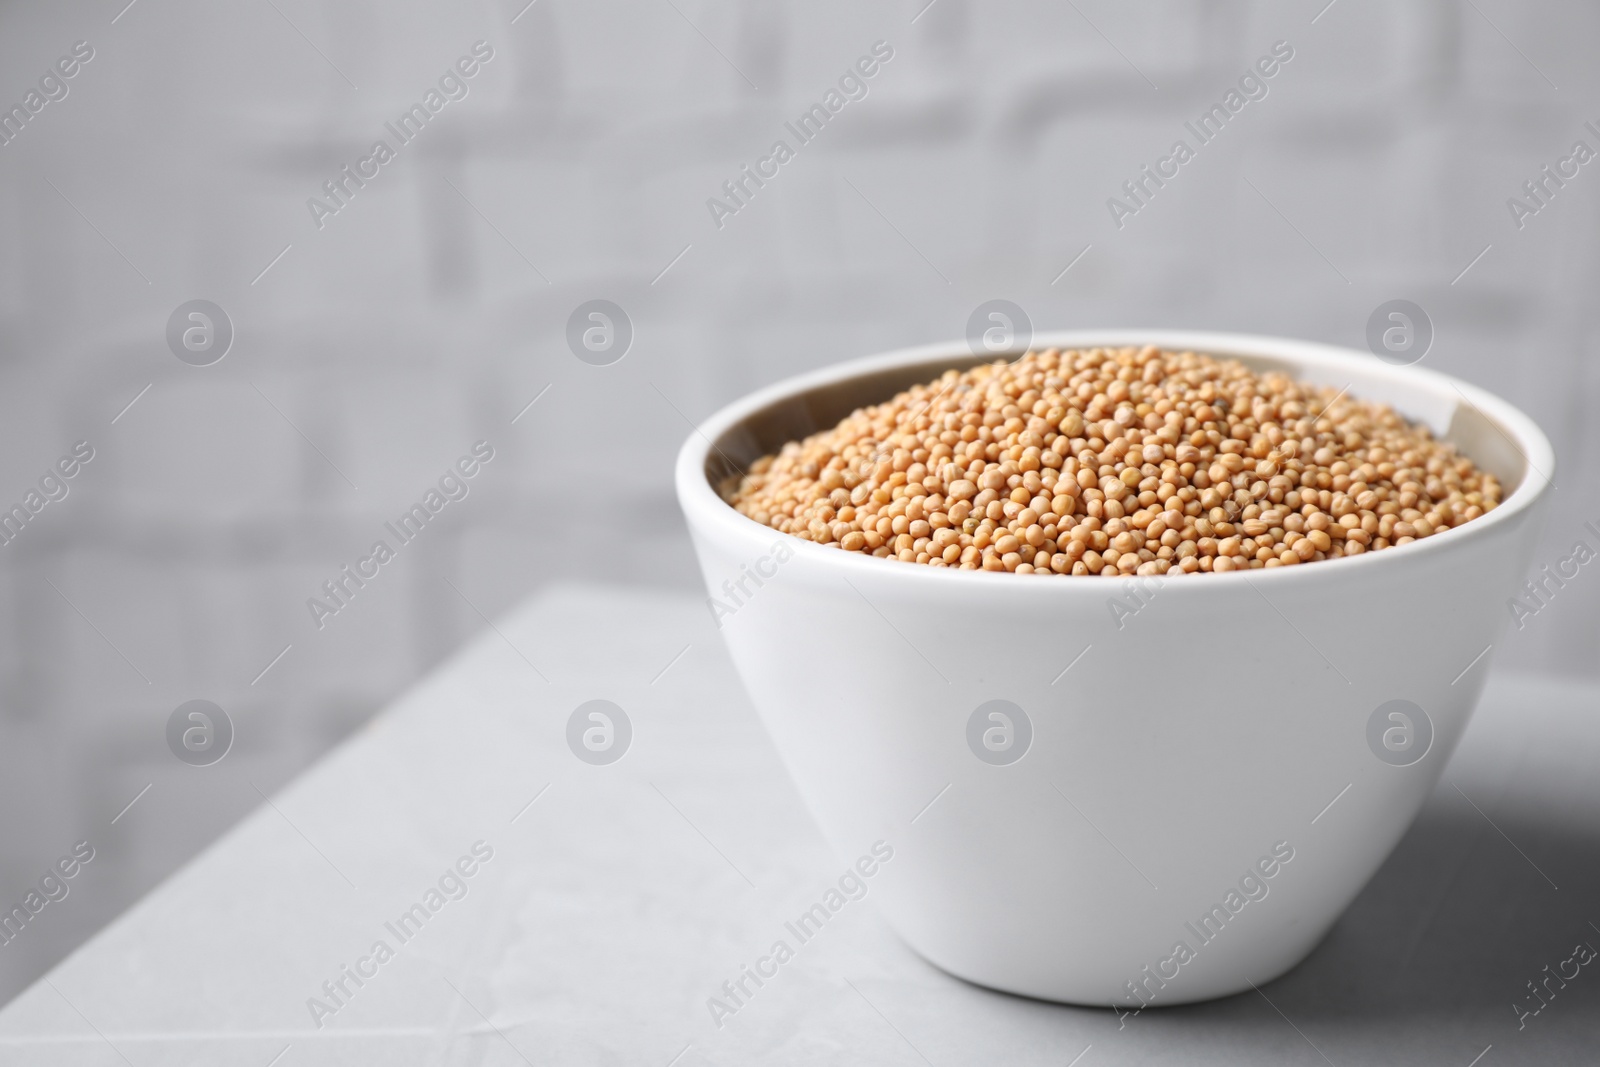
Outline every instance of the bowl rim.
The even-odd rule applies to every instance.
[[[1260,568],[1207,574],[1204,581],[1176,581],[1177,588],[1236,587],[1240,581],[1282,583],[1356,576],[1350,568],[1406,565],[1426,552],[1447,552],[1487,536],[1527,511],[1551,489],[1555,457],[1546,435],[1530,417],[1498,396],[1453,376],[1417,366],[1396,366],[1351,348],[1291,338],[1197,330],[1116,328],[1045,331],[1034,334],[1029,349],[1115,347],[1152,344],[1164,349],[1292,361],[1304,367],[1337,368],[1359,362],[1359,375],[1425,391],[1456,404],[1463,399],[1489,421],[1521,456],[1524,469],[1516,489],[1491,512],[1469,522],[1404,546],[1317,562],[1315,566]],[[981,583],[970,588],[1057,590],[1049,595],[1105,594],[1106,584],[1092,581],[1025,581],[1010,573],[914,565],[821,545],[787,534],[742,515],[719,496],[705,474],[707,458],[719,438],[751,416],[783,400],[856,377],[926,362],[969,358],[974,354],[964,339],[913,346],[844,361],[783,379],[727,404],[694,427],[679,451],[675,465],[676,492],[692,531],[699,526],[726,538],[746,541],[754,555],[769,551],[775,539],[786,542],[797,555],[866,579]]]

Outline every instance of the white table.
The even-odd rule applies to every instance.
[[[1128,1017],[992,994],[935,971],[896,940],[865,901],[848,906],[719,1029],[706,1001],[766,949],[843,868],[823,847],[744,697],[703,606],[690,598],[585,586],[552,590],[504,620],[0,1012],[0,1063],[101,1065],[598,1064],[1079,1064],[1438,1064],[1489,1067],[1504,1063],[1594,1063],[1600,1056],[1600,962],[1587,967],[1519,1032],[1512,1002],[1583,938],[1599,947],[1600,835],[1600,690],[1524,677],[1495,677],[1468,735],[1417,826],[1311,960],[1258,994]],[[628,711],[636,733],[625,759],[606,767],[581,763],[565,745],[565,722],[580,702],[611,699]],[[480,839],[494,854],[404,943],[387,928]],[[318,1029],[307,1004],[381,938],[394,950]]]

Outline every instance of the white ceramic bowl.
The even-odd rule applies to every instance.
[[[1484,390],[1426,369],[1392,367],[1365,353],[1294,340],[1180,331],[1120,330],[1040,334],[1033,348],[1154,345],[1225,355],[1392,404],[1498,476],[1509,495],[1490,515],[1406,546],[1295,567],[1158,579],[1043,578],[908,565],[793,539],[741,516],[719,498],[710,480],[913,383],[978,362],[961,343],[921,347],[841,364],[779,383],[722,409],[691,434],[677,460],[676,487],[730,653],[778,751],[841,862],[850,863],[881,839],[894,851],[867,885],[883,916],[913,949],[949,972],[985,986],[1041,998],[1095,1005],[1177,1004],[1239,992],[1283,974],[1308,954],[1392,850],[1434,785],[1467,723],[1530,556],[1554,461],[1550,444],[1530,418]]]

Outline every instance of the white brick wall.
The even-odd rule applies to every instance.
[[[74,40],[90,39],[97,56],[0,157],[0,501],[11,501],[76,439],[93,440],[98,458],[0,560],[0,897],[16,898],[47,861],[82,836],[105,844],[91,881],[0,957],[0,996],[6,996],[205,842],[482,625],[446,579],[492,615],[543,583],[570,578],[691,587],[697,580],[670,491],[670,461],[688,427],[657,390],[692,418],[779,376],[890,346],[957,336],[978,302],[1001,295],[1027,307],[1037,326],[1186,325],[1300,335],[1359,346],[1370,309],[1397,295],[1422,302],[1439,330],[1429,363],[1501,392],[1542,420],[1563,459],[1546,552],[1564,549],[1600,508],[1593,486],[1600,448],[1584,417],[1600,397],[1600,328],[1594,319],[1600,168],[1588,168],[1519,233],[1503,202],[1600,116],[1595,65],[1600,13],[1574,5],[1343,0],[1283,4],[939,1],[873,4],[682,2],[644,2],[578,3],[493,0],[443,6],[279,0],[277,7],[144,2],[118,15],[112,5],[14,5],[0,13],[0,104],[9,105]],[[303,601],[479,437],[499,452],[471,489],[318,634]],[[1104,203],[1280,37],[1297,53],[1258,100],[1120,232]],[[864,101],[855,102],[719,232],[704,203],[879,38],[896,48]],[[479,37],[497,50],[481,75],[319,232],[304,202]],[[1499,663],[1592,675],[1600,596],[1588,575],[1504,647]],[[234,713],[239,747],[212,769],[178,765],[161,737],[172,707],[202,695]],[[583,366],[565,350],[563,324],[576,304],[600,296],[623,303],[637,328],[632,352],[611,368]],[[188,368],[165,350],[167,314],[195,296],[223,304],[238,328],[233,351],[215,367]],[[48,578],[151,678],[147,686],[44,579]],[[148,781],[153,789],[113,828],[108,820]],[[1317,247],[1311,248],[1245,181],[1253,182]],[[552,390],[513,427],[509,419],[547,383]],[[288,643],[294,647],[257,686],[250,681]],[[1050,281],[1089,243],[1094,248],[1055,286]],[[152,389],[113,426],[110,419],[149,382]]]

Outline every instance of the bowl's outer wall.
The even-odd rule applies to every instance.
[[[1199,951],[1157,1001],[1175,1003],[1238,992],[1292,967],[1315,945],[1396,844],[1438,779],[1479,695],[1489,656],[1462,672],[1502,631],[1511,595],[1528,561],[1532,512],[1456,553],[1367,573],[1361,582],[1303,583],[1271,594],[1244,582],[1213,590],[1161,589],[1119,629],[1107,600],[1127,597],[1124,581],[1096,581],[1092,594],[1049,605],[988,587],[960,589],[848,578],[800,554],[775,566],[777,573],[720,622],[733,660],[780,754],[835,851],[848,862],[881,838],[896,850],[871,890],[888,922],[920,953],[961,977],[1017,993],[1088,1004],[1136,1003],[1124,987],[1183,941]],[[1034,723],[1033,746],[1017,764],[982,764],[966,746],[966,719],[978,705],[997,697],[1015,702]],[[1399,768],[1380,761],[1367,746],[1367,719],[1390,699],[1409,699],[1425,710],[1435,730],[1432,748],[1417,764]],[[1261,901],[1250,903],[1203,949],[1189,929],[1278,841],[1295,849]],[[713,591],[757,562],[697,531],[696,548]]]
[[[918,952],[956,975],[1006,991],[1085,1004],[1139,1004],[1129,982],[1163,1005],[1233,994],[1281,974],[1307,955],[1376,870],[1412,821],[1460,738],[1509,615],[1507,605],[1531,562],[1539,505],[1426,551],[1384,550],[1349,568],[1335,562],[1243,576],[1198,576],[1134,584],[1115,578],[908,582],[905,565],[883,560],[841,568],[838,553],[747,523],[705,522],[686,504],[694,542],[732,658],[783,760],[837,855],[849,862],[881,838],[896,850],[870,889],[888,923]],[[1030,716],[1035,736],[1024,758],[1006,767],[982,763],[966,745],[967,719],[981,703],[1011,700]],[[1394,698],[1415,702],[1433,723],[1433,744],[1422,760],[1404,768],[1383,763],[1367,745],[1368,717]],[[1275,846],[1294,849],[1291,860],[1207,943],[1196,934],[1202,918]],[[1157,973],[1181,940],[1195,955],[1166,981]]]

